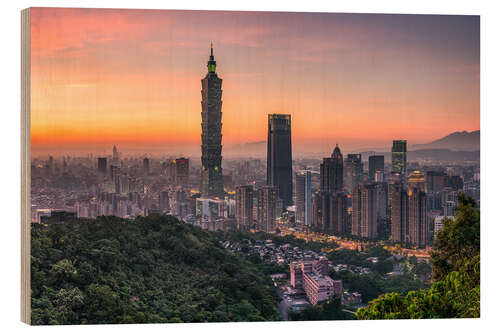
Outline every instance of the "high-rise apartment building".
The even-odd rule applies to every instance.
[[[408,191],[408,243],[411,245],[421,247],[425,247],[428,243],[429,226],[427,224],[427,210],[426,206],[427,200],[425,191],[418,187],[411,187]]]
[[[217,76],[216,69],[216,64],[213,53],[213,46],[211,46],[211,52],[209,60],[207,64],[208,72],[205,77],[201,80],[202,86],[202,113],[202,121],[201,125],[202,129],[202,143],[201,147],[202,153],[201,162],[202,160],[201,181],[201,193],[203,197],[224,197],[222,173],[222,114],[221,110],[222,106],[222,79]]]
[[[361,154],[348,154],[344,164],[345,171],[344,186],[345,190],[349,193],[353,193],[355,187],[362,181],[363,169],[362,158]]]
[[[329,206],[330,210],[329,216],[330,220],[329,226],[332,233],[337,236],[341,236],[346,235],[351,233],[351,230],[348,230],[348,218],[347,211],[348,207],[347,202],[347,195],[343,192],[338,192],[330,194],[330,202]]]
[[[394,242],[420,247],[424,247],[429,244],[429,225],[428,218],[427,203],[428,199],[425,190],[426,185],[424,173],[417,171],[413,171],[408,177],[408,187],[407,191],[401,181],[393,181],[389,186],[389,199],[391,215],[391,237]]]
[[[377,171],[381,171],[383,174],[384,170],[384,156],[382,155],[373,155],[369,157],[369,180],[371,181],[375,181],[375,176]]]
[[[292,155],[291,132],[291,115],[287,114],[268,114],[268,129],[267,152],[267,185],[277,188],[279,196],[282,200],[285,206],[293,205],[292,178]]]
[[[389,201],[391,216],[391,236],[393,241],[399,243],[405,243],[408,227],[408,196],[406,190],[405,190],[401,181],[394,181],[389,184]]]
[[[352,234],[361,238],[372,239],[376,239],[378,236],[379,225],[382,218],[381,214],[381,204],[382,200],[379,187],[377,183],[365,183],[363,184],[358,184],[355,188],[352,195],[352,206],[353,210],[352,215]]]
[[[253,211],[254,191],[252,185],[243,185],[236,188],[235,198],[236,204],[236,217],[237,229],[245,231],[249,230],[253,224]]]
[[[327,233],[330,229],[330,192],[326,191],[318,191],[313,194],[312,201],[312,226],[315,231]]]
[[[406,174],[407,170],[407,140],[394,140],[392,148],[392,173]]]
[[[275,187],[269,186],[264,186],[257,191],[257,201],[258,209],[257,216],[258,214],[257,222],[259,230],[266,232],[274,232],[276,229],[276,220],[279,215],[278,215],[281,210],[282,204],[281,200],[278,195],[278,191]]]
[[[331,193],[343,190],[343,157],[339,147],[337,145],[332,153],[331,157],[324,158],[320,166],[320,174],[321,190],[331,192]]]
[[[307,170],[304,170],[296,173],[295,189],[295,197],[296,213],[295,218],[297,226],[298,225],[310,227],[311,225],[311,213],[312,203],[311,180],[311,172]]]

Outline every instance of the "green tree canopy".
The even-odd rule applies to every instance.
[[[94,220],[78,220],[67,224],[50,226],[32,225],[32,309],[31,316],[33,325],[56,324],[92,324],[115,323],[247,321],[281,320],[276,305],[278,301],[275,288],[260,262],[249,260],[245,257],[234,255],[222,248],[216,234],[177,220],[173,217],[155,215],[128,220],[111,217],[100,217]]]
[[[370,302],[367,307],[358,309],[356,315],[358,319],[449,318],[460,318],[479,317],[480,313],[480,219],[479,210],[475,202],[470,198],[460,195],[455,219],[449,219],[445,220],[443,229],[439,232],[431,255],[432,269],[434,282],[428,290],[411,291],[406,295],[395,293],[386,294]]]

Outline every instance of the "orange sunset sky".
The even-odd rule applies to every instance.
[[[53,154],[109,153],[114,143],[125,153],[153,153],[200,155],[201,131],[201,79],[205,76],[210,44],[213,40],[218,75],[223,79],[223,147],[267,139],[267,113],[288,113],[292,115],[292,136],[294,153],[331,151],[337,142],[346,151],[366,148],[389,147],[393,139],[407,139],[410,145],[434,140],[456,131],[479,129],[480,118],[479,109],[479,16],[383,15],[351,14],[134,10],[32,8],[31,13],[31,142],[33,155]]]

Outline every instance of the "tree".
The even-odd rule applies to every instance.
[[[432,269],[434,282],[429,289],[409,292],[406,296],[396,293],[386,294],[370,302],[367,307],[358,309],[356,315],[358,319],[447,318],[460,318],[479,317],[480,313],[480,225],[479,210],[473,199],[460,195],[455,220],[445,220],[443,229],[438,233],[434,249],[431,254]]]
[[[70,223],[50,226],[36,225],[32,226],[32,312],[32,323],[36,325],[59,324],[145,323],[176,322],[240,321],[277,320],[281,319],[276,307],[278,301],[275,287],[268,275],[276,270],[276,265],[265,263],[258,257],[238,256],[222,248],[218,235],[180,221],[170,216],[153,215],[129,220],[106,216],[90,220],[79,219]]]
[[[455,219],[444,219],[443,224],[443,228],[437,235],[434,245],[434,249],[431,253],[432,275],[433,279],[437,281],[443,280],[447,274],[453,271],[458,271],[464,265],[475,257],[479,256],[480,248],[480,213],[474,200],[461,194],[459,197],[459,202]]]

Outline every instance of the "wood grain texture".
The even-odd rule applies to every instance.
[[[30,282],[30,248],[31,244],[30,237],[31,217],[30,190],[31,186],[30,169],[30,74],[31,64],[30,41],[30,8],[21,11],[21,83],[21,166],[21,321],[30,325],[31,312],[30,291],[31,291]]]

